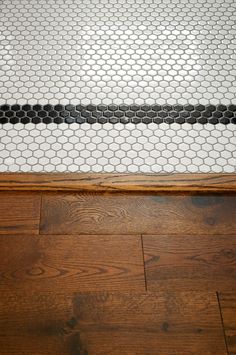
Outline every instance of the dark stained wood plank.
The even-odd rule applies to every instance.
[[[236,355],[236,293],[221,293],[219,294],[219,298],[221,309],[224,328],[227,345],[228,347],[229,355]]]
[[[78,321],[82,331],[81,336],[82,343],[89,353],[96,354],[177,354],[226,354],[225,346],[217,300],[215,294],[205,294],[181,292],[175,293],[151,293],[139,295],[129,294],[99,294],[77,295],[74,300],[75,317]]]
[[[191,355],[227,355],[217,300],[215,293],[206,294],[181,292],[176,294],[172,293],[142,293],[138,294],[128,293],[124,294],[114,293],[93,293],[77,294],[72,297],[53,292],[44,294],[22,294],[8,293],[4,291],[0,299],[0,332],[1,354],[17,354],[88,355],[151,355],[168,355],[172,354]]]
[[[0,192],[0,234],[10,234],[23,233],[38,234],[39,228],[40,209],[41,199],[41,194],[32,192]]]
[[[70,297],[56,294],[52,288],[52,293],[31,293],[30,291],[26,293],[21,292],[17,293],[5,291],[1,292],[0,303],[0,354],[29,355],[45,355],[49,354],[54,355],[79,354],[79,349],[76,353],[76,345],[74,345],[74,337],[73,330],[70,326],[73,320],[72,315],[72,301]]]
[[[147,235],[143,236],[143,241],[145,264],[147,283],[147,288],[151,290],[174,290],[209,290],[213,291],[236,290],[236,235],[218,235],[213,235],[154,235]]]
[[[72,234],[76,233],[85,234],[177,234],[189,233],[194,234],[204,233],[209,234],[221,233],[228,234],[236,233],[236,224],[234,220],[236,209],[236,196],[222,195],[197,195],[191,196],[187,195],[180,196],[160,194],[131,194],[119,193],[115,194],[87,193],[43,193],[40,233],[45,234]]]
[[[56,235],[52,236],[6,236],[2,235],[0,239],[0,291],[8,289],[13,291],[17,289],[28,290],[48,291],[53,290],[58,291],[62,289],[66,292],[101,290],[130,290],[143,291],[145,287],[144,269],[142,248],[140,236],[120,236],[116,235],[112,236],[93,235],[81,236],[77,235],[69,236],[60,236]]]
[[[182,192],[186,191],[191,192],[236,192],[236,174],[150,174],[133,174],[75,173],[6,173],[0,175],[0,190],[14,189],[17,190],[46,190],[91,191],[153,191],[161,191]]]

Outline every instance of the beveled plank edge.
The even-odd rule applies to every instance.
[[[189,173],[185,174],[132,174],[98,173],[0,173],[0,190],[36,190],[40,191],[44,190],[49,191],[78,191],[83,192],[87,191],[96,192],[167,192],[181,193],[186,192],[192,193],[211,192],[217,193],[228,192],[232,193],[236,192],[236,174],[214,174],[193,174]]]

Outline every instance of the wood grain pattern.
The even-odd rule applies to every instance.
[[[0,299],[0,334],[1,354],[14,354],[21,355],[25,354],[56,355],[134,355],[168,355],[172,354],[191,355],[227,355],[217,301],[215,294],[187,293],[160,293],[146,294],[93,293],[77,294],[72,297],[54,293],[34,294],[10,293],[4,291]]]
[[[225,333],[228,350],[229,355],[236,355],[236,293],[221,293],[219,294],[219,298],[221,309]]]
[[[42,214],[40,232],[43,234],[72,234],[76,233],[85,234],[180,234],[186,233],[197,234],[203,233],[210,234],[220,233],[225,234],[236,233],[236,224],[234,220],[236,209],[236,196],[222,195],[206,195],[180,196],[161,194],[129,194],[119,193],[115,194],[89,193],[48,193],[43,195],[42,206]]]
[[[197,290],[213,291],[236,290],[236,284],[235,280],[236,272],[236,234],[234,235],[187,235],[189,236],[181,235],[177,236],[163,235],[159,236],[155,235],[147,235],[143,236],[143,241],[147,286],[149,290]]]
[[[74,300],[74,306],[75,316],[79,321],[82,343],[89,354],[131,354],[148,355],[153,354],[160,355],[179,354],[183,355],[198,354],[226,354],[219,312],[215,294],[180,293],[176,294],[169,293],[135,294],[103,294],[77,295]]]
[[[57,294],[52,290],[52,293],[22,292],[9,292],[5,290],[1,292],[0,303],[0,354],[21,355],[49,355],[69,355],[80,354],[74,338],[73,330],[70,326],[73,312],[71,298],[65,295]]]
[[[48,291],[53,290],[58,291],[62,289],[66,292],[86,291],[97,290],[134,290],[143,291],[145,287],[143,258],[141,240],[140,236],[107,236],[97,235],[80,236],[76,235],[70,236],[6,236],[2,235],[0,239],[0,290],[8,289],[13,291],[17,289],[28,290]]]
[[[176,192],[215,192],[236,192],[236,174],[134,174],[76,173],[6,173],[0,175],[0,190],[14,189],[17,190],[46,190],[91,191],[130,191],[169,192],[167,191]]]
[[[0,192],[0,234],[8,234],[25,233],[38,234],[39,226],[40,208],[41,200],[41,196],[39,193],[25,192]]]

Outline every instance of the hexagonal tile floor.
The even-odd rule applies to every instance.
[[[231,0],[36,0],[3,0],[0,5],[0,171],[39,171],[170,172],[236,172],[236,137],[235,133],[236,113],[236,26],[236,3]]]

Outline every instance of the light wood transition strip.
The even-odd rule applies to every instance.
[[[177,193],[188,192],[212,192],[216,193],[229,192],[236,192],[236,174],[146,174],[129,174],[85,173],[0,173],[0,190],[26,190],[71,191],[122,192],[129,192],[133,191],[140,192],[173,192]]]

